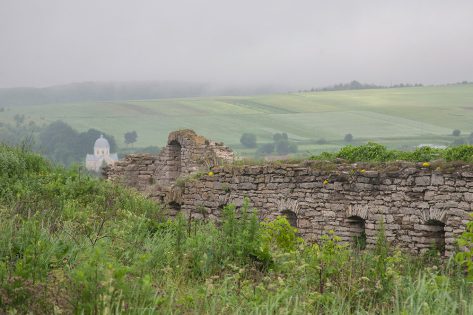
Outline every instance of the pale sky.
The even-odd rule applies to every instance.
[[[473,80],[473,0],[467,0],[325,0],[290,0],[286,1],[270,0],[81,0],[0,0],[0,87],[29,86],[43,86],[85,81],[126,81],[169,80],[203,82],[221,86],[248,86],[273,85],[291,88],[309,88],[356,80],[367,83],[386,84],[405,82],[430,84]]]

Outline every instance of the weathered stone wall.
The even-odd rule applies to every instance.
[[[221,143],[213,142],[195,134],[193,130],[181,130],[170,133],[168,139],[167,145],[158,155],[144,154],[132,154],[127,156],[113,165],[104,169],[103,174],[105,178],[122,183],[129,186],[134,187],[141,191],[150,191],[169,188],[179,178],[183,178],[200,169],[208,169],[214,166],[221,164],[225,161],[233,161],[234,157],[232,151]]]
[[[245,197],[249,198],[250,205],[258,209],[262,220],[293,211],[297,216],[297,226],[302,236],[309,241],[315,241],[323,234],[331,230],[349,242],[364,231],[368,247],[375,244],[378,231],[383,223],[389,241],[394,245],[412,252],[423,252],[434,246],[445,248],[445,254],[449,255],[455,249],[455,240],[463,230],[472,211],[473,193],[473,170],[469,167],[459,168],[452,172],[437,171],[411,164],[395,165],[395,170],[362,170],[352,165],[338,166],[336,170],[327,171],[316,165],[273,165],[238,167],[218,167],[213,170],[214,176],[205,175],[198,179],[186,182],[182,196],[182,211],[190,212],[196,217],[218,218],[224,205],[231,203],[241,206]]]
[[[451,165],[439,167],[408,163],[394,163],[363,168],[359,165],[306,162],[299,164],[273,164],[250,166],[221,166],[222,162],[232,160],[233,156],[227,147],[212,143],[190,131],[183,131],[170,134],[167,147],[158,155],[131,155],[103,172],[107,178],[134,187],[158,201],[169,204],[173,214],[182,211],[195,217],[203,217],[218,220],[224,205],[233,203],[239,208],[243,203],[244,198],[248,198],[251,206],[258,209],[261,219],[285,215],[296,225],[303,237],[309,241],[317,241],[321,235],[332,229],[347,242],[366,234],[367,247],[374,246],[379,229],[384,225],[388,240],[394,245],[414,253],[423,252],[434,246],[444,249],[445,255],[450,255],[455,247],[455,240],[464,229],[473,207],[473,167]],[[199,176],[187,176],[198,170],[206,170]],[[210,167],[213,172],[213,176],[206,173]]]

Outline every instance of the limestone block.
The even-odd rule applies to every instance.
[[[415,184],[421,186],[426,186],[430,185],[431,177],[427,176],[420,176],[415,178]]]

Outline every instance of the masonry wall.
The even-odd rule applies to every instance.
[[[167,144],[158,155],[144,154],[132,154],[117,162],[112,166],[106,167],[103,171],[104,177],[117,182],[136,188],[141,191],[148,191],[156,193],[156,190],[165,190],[174,184],[178,178],[183,178],[200,169],[208,169],[224,162],[233,161],[233,152],[221,143],[216,143],[196,134],[191,130],[181,130],[169,133]]]
[[[316,165],[274,165],[235,167],[217,167],[213,169],[214,176],[204,175],[198,179],[187,181],[183,189],[181,199],[181,211],[191,212],[194,217],[219,218],[223,206],[229,203],[241,206],[245,197],[250,199],[250,205],[258,209],[261,219],[272,218],[285,213],[295,213],[297,217],[297,227],[304,238],[310,241],[315,241],[327,231],[332,230],[347,241],[351,241],[364,231],[368,247],[375,245],[377,232],[383,223],[389,241],[395,246],[414,253],[423,252],[433,247],[443,247],[446,255],[450,255],[456,246],[455,240],[464,229],[472,211],[473,193],[473,172],[470,166],[460,167],[449,171],[433,170],[410,164],[402,164],[379,171],[373,170],[362,170],[352,165],[340,165],[330,171]]]
[[[378,231],[384,226],[388,240],[395,246],[414,253],[424,252],[433,247],[440,248],[444,254],[450,255],[456,247],[456,238],[463,232],[473,210],[473,166],[435,163],[427,168],[420,164],[398,162],[385,165],[356,165],[308,161],[295,165],[271,164],[251,166],[218,166],[233,161],[233,152],[222,144],[212,142],[196,134],[191,130],[183,130],[170,133],[167,146],[158,155],[140,154],[131,155],[104,170],[104,176],[110,180],[134,187],[152,199],[168,205],[170,216],[182,211],[193,216],[218,220],[223,207],[231,202],[239,208],[247,197],[251,206],[257,209],[262,220],[266,218],[272,219],[279,215],[286,215],[289,221],[298,228],[302,237],[309,241],[316,241],[325,233],[331,230],[348,242],[363,238],[369,247],[375,244]],[[214,176],[207,175],[210,168]]]

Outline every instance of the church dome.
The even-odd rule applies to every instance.
[[[108,140],[101,135],[100,138],[95,141],[94,148],[104,148],[109,149],[110,147]]]

